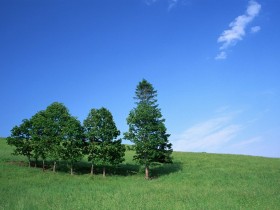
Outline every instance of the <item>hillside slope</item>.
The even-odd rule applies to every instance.
[[[225,155],[215,154],[174,152],[174,165],[156,166],[151,171],[154,178],[148,181],[144,179],[143,169],[132,161],[133,151],[126,152],[126,162],[118,167],[108,169],[109,175],[104,179],[99,172],[100,168],[96,168],[96,175],[89,176],[90,168],[85,159],[76,166],[76,175],[72,176],[68,173],[68,169],[64,163],[59,166],[59,172],[54,174],[50,169],[44,172],[39,168],[28,168],[24,157],[11,156],[12,148],[6,144],[5,139],[0,139],[0,209],[121,209],[247,209],[279,209],[280,205],[280,159],[234,155]]]

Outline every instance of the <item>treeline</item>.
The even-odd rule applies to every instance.
[[[29,119],[23,120],[22,124],[14,127],[11,131],[11,136],[7,138],[8,144],[15,146],[14,155],[23,155],[27,157],[30,167],[31,159],[35,160],[35,168],[39,159],[42,160],[43,169],[45,169],[45,162],[47,159],[53,161],[53,170],[55,173],[58,160],[63,160],[69,163],[71,174],[73,174],[73,167],[74,163],[80,160],[86,155],[92,164],[91,171],[93,175],[93,168],[94,164],[103,166],[103,174],[105,177],[105,165],[115,165],[124,161],[125,150],[125,146],[121,144],[121,139],[117,139],[120,133],[115,124],[111,112],[105,108],[97,109],[92,109],[84,121],[83,126],[75,117],[71,116],[67,108],[62,103],[54,102],[44,110],[37,113]]]
[[[94,166],[98,165],[103,167],[103,177],[106,173],[106,166],[121,164],[124,160],[126,146],[122,144],[122,140],[118,137],[120,133],[116,126],[111,113],[108,109],[104,108],[96,109],[91,109],[83,124],[69,113],[69,110],[61,103],[55,102],[50,105],[44,110],[38,112],[29,119],[24,119],[19,126],[15,126],[11,131],[11,136],[7,138],[8,144],[15,146],[13,154],[26,156],[30,167],[31,160],[34,160],[36,167],[38,160],[41,160],[43,169],[47,160],[52,162],[52,169],[55,173],[58,160],[63,160],[69,163],[71,175],[73,172],[73,168],[74,164],[86,156],[91,164],[91,169],[90,173],[93,174]],[[135,93],[136,107],[131,110],[127,119],[129,130],[124,133],[124,138],[134,143],[133,148],[135,151],[134,160],[145,166],[146,176],[144,177],[149,178],[149,167],[153,162],[168,163],[172,162],[171,157],[172,150],[171,145],[168,141],[169,134],[166,133],[166,127],[156,100],[157,94],[152,85],[147,80],[142,80],[138,85]]]

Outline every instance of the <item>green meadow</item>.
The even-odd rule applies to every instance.
[[[254,209],[280,209],[280,159],[235,155],[230,155],[199,153],[173,152],[173,158],[174,164],[156,165],[151,170],[152,179],[145,181],[143,168],[132,161],[133,151],[126,151],[126,162],[116,167],[108,167],[106,178],[102,177],[101,168],[95,167],[95,175],[90,175],[90,165],[85,159],[75,165],[75,175],[70,175],[67,163],[59,163],[57,173],[52,173],[50,166],[44,171],[40,168],[29,167],[24,157],[11,155],[12,147],[7,145],[5,139],[0,139],[0,209],[24,209],[28,210],[37,209],[151,209]]]

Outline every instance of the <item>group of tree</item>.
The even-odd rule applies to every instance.
[[[120,133],[117,129],[110,111],[104,108],[91,110],[83,126],[81,124],[75,117],[71,116],[67,108],[62,103],[54,102],[44,110],[37,113],[29,119],[23,120],[22,124],[13,128],[11,132],[11,136],[7,138],[8,144],[15,146],[14,154],[27,156],[30,167],[31,158],[35,160],[35,167],[39,158],[42,160],[43,170],[45,167],[45,160],[48,159],[53,161],[53,170],[55,173],[57,161],[64,160],[68,162],[70,166],[71,174],[73,174],[73,167],[74,163],[82,159],[84,155],[88,156],[89,161],[96,164],[104,165],[103,174],[105,177],[105,165],[114,165],[124,161],[125,146],[121,144],[121,140],[116,139]],[[90,172],[93,173],[93,166]]]
[[[39,159],[42,160],[43,171],[45,168],[45,161],[48,160],[52,162],[52,168],[55,173],[58,160],[63,160],[69,163],[71,174],[73,174],[73,168],[74,164],[85,156],[91,164],[91,175],[94,170],[94,165],[99,165],[103,166],[103,176],[105,176],[105,166],[110,165],[117,165],[124,161],[125,151],[125,147],[122,142],[118,137],[120,133],[116,126],[111,113],[108,109],[104,108],[96,109],[91,109],[87,117],[84,121],[82,126],[79,120],[71,115],[68,110],[62,103],[54,102],[44,110],[38,112],[29,119],[24,119],[20,125],[14,127],[11,131],[11,136],[7,138],[8,144],[15,146],[13,154],[26,156],[30,167],[31,159],[35,160],[35,167]],[[145,178],[149,178],[149,169],[151,165],[156,162],[165,163],[171,163],[172,144],[168,142],[169,134],[166,133],[166,129],[162,115],[157,103],[157,92],[148,81],[142,80],[138,85],[135,93],[136,107],[131,110],[127,119],[129,130],[124,133],[124,138],[134,143],[133,147],[135,150],[134,160],[145,166]]]

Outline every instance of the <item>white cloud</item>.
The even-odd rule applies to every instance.
[[[261,27],[259,26],[255,26],[251,28],[251,33],[256,33],[260,31],[261,29]]]
[[[243,39],[243,38],[246,34],[245,30],[248,24],[253,21],[253,20],[259,13],[261,9],[261,5],[255,1],[251,0],[250,2],[249,0],[249,4],[245,13],[245,14],[239,16],[232,22],[229,25],[230,28],[224,31],[220,36],[217,41],[223,45],[219,49],[223,51],[229,47],[234,45],[239,41]]]
[[[263,138],[261,136],[258,136],[254,137],[244,141],[242,141],[236,144],[233,144],[232,147],[236,147],[241,148],[246,147],[251,144],[262,141]]]
[[[248,24],[252,21],[259,12],[262,6],[255,1],[250,1],[247,9],[246,14],[239,16],[232,22],[229,25],[231,28],[227,30],[226,29],[218,39],[218,42],[223,44],[220,49],[225,49],[231,45],[236,43],[238,40],[242,40],[242,39],[245,35],[245,29]]]
[[[174,150],[179,151],[200,151],[213,152],[221,146],[232,140],[240,131],[243,126],[233,123],[234,114],[228,114],[228,115],[211,119],[200,123],[189,128],[181,134],[176,137],[173,142],[173,146]]]
[[[225,51],[221,51],[215,58],[216,60],[220,60],[228,58],[227,57],[227,53]]]

